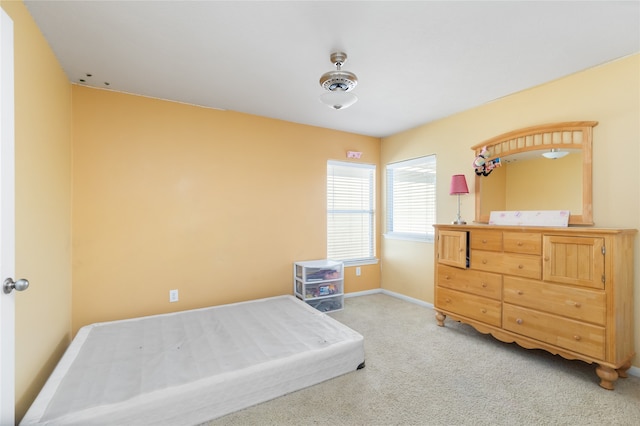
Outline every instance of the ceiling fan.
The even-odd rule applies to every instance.
[[[353,73],[348,71],[342,70],[342,66],[346,62],[347,56],[345,52],[335,52],[330,55],[331,62],[336,66],[336,70],[330,71],[323,74],[320,78],[320,84],[327,92],[320,96],[320,101],[334,110],[339,110],[347,108],[355,103],[358,99],[356,95],[350,92],[356,87],[358,81],[357,76]]]

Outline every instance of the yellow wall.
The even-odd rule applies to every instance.
[[[380,139],[372,138],[226,111],[222,111],[73,85],[74,156],[73,179],[73,330],[90,323],[187,309],[275,295],[292,293],[292,263],[297,260],[326,258],[326,165],[328,159],[346,160],[346,150],[363,151],[362,162],[375,164],[379,162]],[[347,270],[345,292],[379,288],[379,265],[363,266],[360,278]],[[169,303],[169,289],[179,289],[179,303]]]
[[[617,61],[563,78],[417,128],[382,139],[381,168],[387,163],[437,153],[437,216],[440,223],[449,223],[455,218],[457,207],[456,198],[448,195],[449,180],[452,174],[465,173],[468,182],[473,182],[474,174],[470,165],[474,157],[470,147],[499,134],[520,128],[541,124],[566,121],[595,120],[600,123],[594,130],[593,155],[593,215],[596,226],[640,229],[640,101],[640,54]],[[409,242],[385,239],[382,243],[382,288],[433,303],[433,244]],[[635,312],[640,313],[640,237],[635,238]],[[474,217],[474,194],[462,197],[462,216],[469,221]],[[635,347],[640,347],[640,314],[635,315]],[[633,364],[640,367],[640,359],[637,355]]]
[[[16,420],[21,419],[69,343],[71,332],[71,85],[22,2],[1,1],[1,6],[14,22],[15,82],[16,220],[16,275],[30,280],[30,289],[16,296]]]
[[[482,195],[482,200],[480,208],[482,216],[489,216],[492,211],[507,211],[507,171],[510,166],[503,166],[493,169],[489,179],[481,178],[480,185],[480,192]]]

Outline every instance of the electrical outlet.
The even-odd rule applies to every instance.
[[[356,267],[355,272],[356,276],[360,276],[361,274],[361,269],[360,267]]]
[[[175,289],[169,291],[169,302],[177,302],[179,299],[179,294],[177,289]]]

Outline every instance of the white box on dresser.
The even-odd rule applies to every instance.
[[[615,380],[626,376],[634,356],[633,269],[633,244],[636,230],[622,229],[523,227],[475,225],[435,225],[436,233],[434,303],[438,325],[443,326],[446,317],[469,324],[482,333],[489,333],[501,341],[517,343],[526,348],[539,348],[564,357],[597,364],[596,372],[604,389],[613,389]]]

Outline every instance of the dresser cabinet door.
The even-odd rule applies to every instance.
[[[452,266],[460,268],[468,268],[468,263],[467,255],[468,253],[468,233],[465,231],[454,231],[440,230],[438,233],[438,253],[438,263]]]
[[[599,289],[604,289],[605,276],[604,271],[604,238],[544,235],[543,240],[543,280]]]

